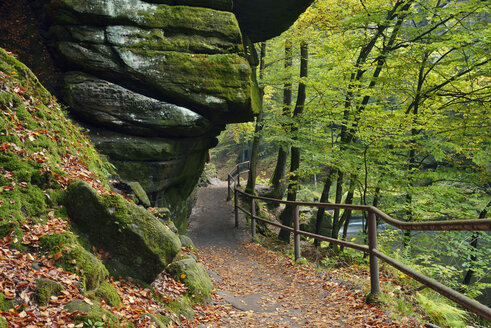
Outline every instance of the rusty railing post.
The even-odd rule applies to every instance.
[[[377,229],[376,216],[374,212],[370,210],[368,214],[368,244],[370,253],[369,257],[370,261],[370,280],[371,290],[367,300],[372,301],[376,299],[380,293],[379,272],[379,268],[378,259],[372,251],[377,249]]]
[[[295,260],[297,260],[301,257],[300,252],[300,248],[299,219],[299,207],[297,204],[293,205],[293,210],[294,230],[294,254]]]
[[[230,201],[231,199],[231,179],[230,174],[228,174],[227,179],[228,186],[227,191],[227,201]]]
[[[239,163],[237,166],[237,186],[241,186],[240,183],[240,174],[241,170],[240,169],[241,165]]]
[[[234,187],[234,204],[235,222],[235,227],[237,228],[239,226],[238,211],[238,195],[236,187]]]
[[[256,236],[256,221],[254,217],[255,215],[255,201],[253,197],[251,197],[251,232],[253,242]]]

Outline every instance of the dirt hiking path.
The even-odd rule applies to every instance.
[[[294,265],[290,260],[250,241],[250,236],[245,229],[248,225],[242,216],[239,229],[234,228],[234,217],[231,202],[226,202],[226,184],[222,182],[199,190],[197,203],[191,216],[188,233],[197,247],[201,259],[209,271],[215,285],[216,291],[211,304],[202,313],[198,313],[200,323],[195,327],[283,327],[287,328],[302,327],[413,327],[413,326],[390,320],[385,313],[376,306],[365,304],[363,293],[352,288],[336,279],[327,271],[318,272],[312,269]]]

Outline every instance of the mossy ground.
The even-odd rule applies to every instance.
[[[39,82],[30,70],[1,48],[0,50],[0,219],[4,228],[6,222],[12,225],[7,233],[11,233],[17,247],[22,248],[19,229],[19,224],[27,219],[42,221],[50,211],[58,205],[65,183],[71,179],[69,166],[77,163],[93,172],[89,178],[103,182],[103,178],[111,166],[100,159],[95,149],[75,125],[68,120],[65,113],[50,94]],[[6,234],[2,229],[2,235]]]

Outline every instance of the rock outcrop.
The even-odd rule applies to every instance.
[[[68,188],[65,203],[68,213],[79,231],[87,236],[90,242],[98,248],[103,250],[108,254],[103,262],[110,271],[113,276],[133,277],[146,282],[151,283],[173,260],[180,251],[181,245],[178,235],[174,234],[170,229],[144,209],[128,202],[118,195],[105,195],[99,196],[87,183],[80,181],[74,181]]]
[[[52,51],[58,65],[63,71],[63,99],[70,107],[70,112],[83,122],[99,151],[108,156],[124,180],[139,182],[148,195],[152,206],[169,208],[180,232],[184,232],[192,204],[192,193],[203,169],[209,148],[216,146],[216,137],[226,124],[252,120],[258,110],[259,92],[250,66],[256,61],[251,41],[263,40],[278,34],[287,28],[312,1],[296,0],[279,1],[211,0],[46,0],[50,25],[48,34]]]
[[[48,3],[52,23],[49,34],[57,61],[64,70],[64,99],[73,114],[85,123],[97,148],[109,157],[123,179],[130,181],[138,181],[147,193],[153,206],[169,208],[181,233],[186,229],[185,220],[190,210],[189,198],[201,173],[209,149],[216,144],[216,136],[227,123],[248,121],[252,119],[257,109],[257,89],[242,41],[242,36],[235,16],[231,11],[232,1],[189,1],[91,0],[53,0]]]

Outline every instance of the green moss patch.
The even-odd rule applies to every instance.
[[[88,303],[86,300],[76,299],[65,305],[65,310],[69,313],[73,313],[72,320],[76,323],[88,323],[89,321],[93,322],[106,322],[112,325],[118,325],[118,320],[115,315],[108,311],[101,308],[99,303],[95,301]]]
[[[121,304],[121,299],[117,293],[115,289],[109,282],[105,281],[103,281],[98,288],[94,290],[87,293],[87,296],[94,299],[103,299],[110,305],[114,307],[119,307]]]
[[[45,306],[49,303],[51,296],[55,296],[59,294],[62,290],[61,284],[52,280],[48,279],[38,279],[36,282],[36,287],[34,291],[36,297],[37,303],[41,306]]]
[[[10,309],[14,308],[15,304],[13,300],[10,300],[6,299],[4,294],[0,292],[0,311],[6,312]]]
[[[85,170],[89,178],[103,182],[110,169],[110,165],[100,159],[95,149],[85,136],[66,118],[66,114],[28,68],[4,50],[0,48],[0,218],[1,226],[0,234],[4,235],[28,218],[42,217],[57,205],[62,190],[68,181],[81,170]],[[15,230],[17,240],[21,240],[22,234],[20,230]],[[80,165],[74,170],[74,165]],[[89,168],[94,171],[89,173]],[[21,248],[20,244],[14,243]]]
[[[39,246],[44,250],[50,252],[56,252],[62,249],[63,245],[69,245],[77,243],[76,236],[71,233],[67,232],[57,234],[45,234],[39,238]]]

